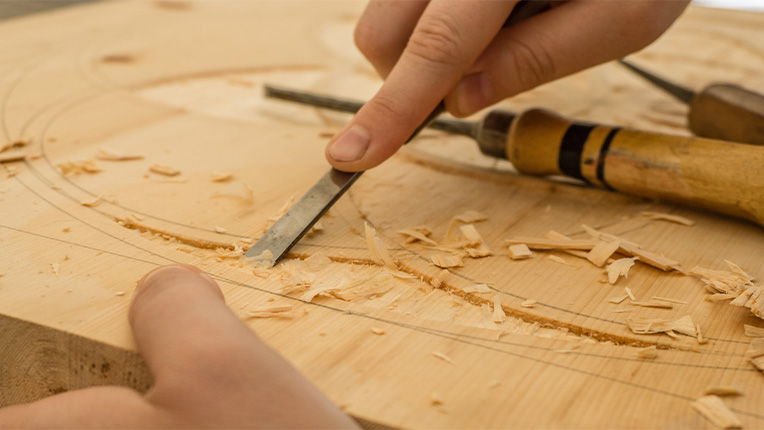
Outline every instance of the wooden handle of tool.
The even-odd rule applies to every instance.
[[[755,144],[764,146],[764,95],[754,93],[738,86],[729,84],[717,84],[708,87],[694,97],[690,105],[689,122],[689,128],[696,135],[710,138]]]
[[[545,110],[534,109],[522,113],[514,122],[508,135],[507,146],[507,157],[520,172],[537,175],[565,175],[580,179],[601,187],[647,197],[664,199],[701,207],[751,220],[764,226],[764,147],[709,139],[664,135],[580,122],[573,122]]]

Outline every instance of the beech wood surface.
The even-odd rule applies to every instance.
[[[402,270],[417,277],[397,280],[375,297],[346,300],[318,295],[310,304],[300,300],[301,293],[284,294],[283,265],[263,279],[249,265],[198,245],[223,244],[259,237],[291,196],[298,198],[329,168],[322,154],[326,143],[348,116],[262,98],[262,85],[268,83],[356,99],[369,99],[381,82],[352,44],[352,30],[365,4],[361,1],[110,1],[0,22],[0,143],[32,141],[20,149],[31,156],[26,161],[5,163],[0,184],[0,364],[0,405],[14,404],[81,387],[115,382],[145,391],[152,382],[136,351],[125,316],[136,279],[157,266],[177,262],[197,265],[219,281],[231,309],[341,407],[368,426],[476,428],[481,427],[566,428],[713,428],[689,405],[711,385],[735,385],[744,395],[723,399],[749,429],[764,427],[764,377],[744,356],[751,339],[744,335],[743,325],[764,326],[748,309],[709,301],[702,282],[677,271],[666,272],[638,263],[613,286],[599,267],[561,251],[539,251],[530,259],[511,261],[505,240],[515,237],[543,237],[550,229],[577,239],[589,239],[581,224],[620,236],[680,262],[686,270],[696,265],[726,271],[726,258],[759,279],[764,275],[764,229],[753,223],[707,211],[517,173],[508,162],[483,157],[470,139],[427,130],[390,161],[366,173],[323,219],[323,230],[297,244],[286,263],[319,254],[334,260],[314,276],[327,285],[351,275],[363,283],[385,271],[373,263],[363,235],[365,221],[375,228]],[[691,7],[661,39],[634,58],[661,75],[696,89],[722,79],[750,89],[764,89],[764,15]],[[687,136],[687,107],[612,62],[501,102],[499,107],[517,112],[539,106],[574,119]],[[440,244],[453,217],[471,209],[488,217],[474,225],[494,254],[451,269],[436,289],[441,270],[429,262],[436,251],[418,243],[406,244],[397,231],[426,224]],[[676,319],[687,315],[700,325],[708,344],[687,336],[639,335],[628,330],[626,318]],[[102,172],[63,175],[59,164],[94,158],[100,148],[144,156],[140,161],[96,161]],[[658,295],[683,301],[665,310],[608,301],[623,294],[626,287],[642,302]],[[247,318],[247,312],[271,305],[292,305],[295,318]],[[694,220],[693,227],[647,219],[641,211],[667,212]],[[657,359],[636,358],[639,347],[659,345]],[[149,171],[155,163],[180,170],[173,178]],[[497,299],[508,318],[496,325],[492,312]],[[211,172],[231,173],[231,180],[215,183]],[[490,293],[469,292],[486,283]],[[146,231],[163,231],[170,241]]]

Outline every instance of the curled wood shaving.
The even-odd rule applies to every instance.
[[[123,161],[140,160],[144,158],[142,155],[132,155],[120,153],[109,148],[103,147],[98,150],[96,157],[98,159],[108,161]]]
[[[432,254],[431,259],[432,263],[436,266],[442,268],[462,267],[464,265],[462,259],[459,255],[449,254]]]
[[[624,258],[618,259],[614,261],[606,267],[606,269],[608,276],[608,282],[611,284],[615,284],[620,277],[628,278],[628,273],[630,269],[635,263],[635,261],[639,259],[639,257],[633,257],[629,258]]]
[[[535,254],[529,249],[527,245],[522,244],[509,245],[509,255],[512,260],[518,260],[527,259],[533,257]]]
[[[694,409],[715,426],[724,429],[742,429],[743,424],[735,414],[726,406],[721,398],[715,395],[707,395],[698,399],[691,404]]]
[[[166,176],[171,176],[169,177],[180,175],[181,171],[169,166],[157,164],[154,164],[149,167],[149,171]]]
[[[704,391],[704,395],[729,396],[740,396],[744,394],[739,388],[731,386],[708,386]]]
[[[689,219],[684,217],[667,213],[663,213],[647,211],[642,211],[641,215],[649,219],[654,220],[662,220],[680,224],[687,226],[691,226],[695,224],[695,221]]]
[[[57,165],[61,171],[61,173],[65,176],[72,174],[79,174],[84,173],[93,174],[98,173],[104,170],[93,160],[79,160],[77,161],[67,161],[59,163]]]
[[[643,348],[638,350],[635,355],[637,358],[644,359],[654,359],[658,357],[657,347],[654,345],[649,347]]]
[[[392,258],[387,247],[381,239],[377,235],[375,229],[370,226],[367,222],[364,222],[366,241],[373,261],[378,265],[386,267],[392,270],[398,270],[397,265]]]
[[[491,250],[487,245],[473,224],[470,224],[459,227],[466,240],[463,244],[463,246],[470,256],[474,258],[489,256],[493,254]]]
[[[601,242],[597,244],[594,248],[592,248],[587,256],[587,259],[598,267],[602,267],[620,247],[620,242],[616,241],[611,242]]]
[[[764,319],[764,288],[756,283],[755,278],[744,271],[740,267],[729,261],[725,261],[732,271],[725,271],[708,269],[697,266],[692,269],[687,273],[700,277],[702,282],[706,285],[707,290],[713,294],[708,298],[713,301],[726,300],[731,294],[735,298],[729,303],[734,306],[748,307],[754,315],[760,318]],[[724,296],[717,296],[718,293],[724,294]]]

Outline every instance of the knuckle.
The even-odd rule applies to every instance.
[[[556,68],[554,59],[540,42],[532,44],[524,40],[516,40],[513,44],[513,49],[509,50],[517,70],[517,77],[523,89],[531,89],[543,83],[550,81],[556,77]]]
[[[361,52],[365,56],[372,61],[378,59],[384,58],[390,49],[390,44],[386,43],[379,31],[373,25],[360,21],[354,31],[354,42],[356,46]]]
[[[411,55],[428,63],[433,63],[447,65],[455,64],[461,56],[462,46],[462,37],[458,26],[454,19],[447,16],[439,17],[423,17],[417,26],[408,43],[407,50]]]

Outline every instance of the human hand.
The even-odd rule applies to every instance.
[[[356,28],[354,41],[385,81],[379,91],[327,145],[326,157],[335,168],[345,171],[359,171],[375,167],[396,152],[441,100],[445,100],[448,111],[458,117],[464,117],[501,100],[550,81],[607,61],[622,57],[646,46],[663,33],[685,8],[689,0],[623,0],[617,1],[585,0],[557,1],[551,9],[506,28],[501,28],[518,0],[370,0]]]
[[[97,387],[62,393],[33,403],[0,409],[0,428],[204,428],[356,428],[355,424],[283,359],[266,345],[226,306],[220,289],[209,276],[190,266],[174,265],[156,269],[144,277],[138,286],[129,310],[129,318],[137,346],[156,381],[154,387],[145,395],[124,387]]]

